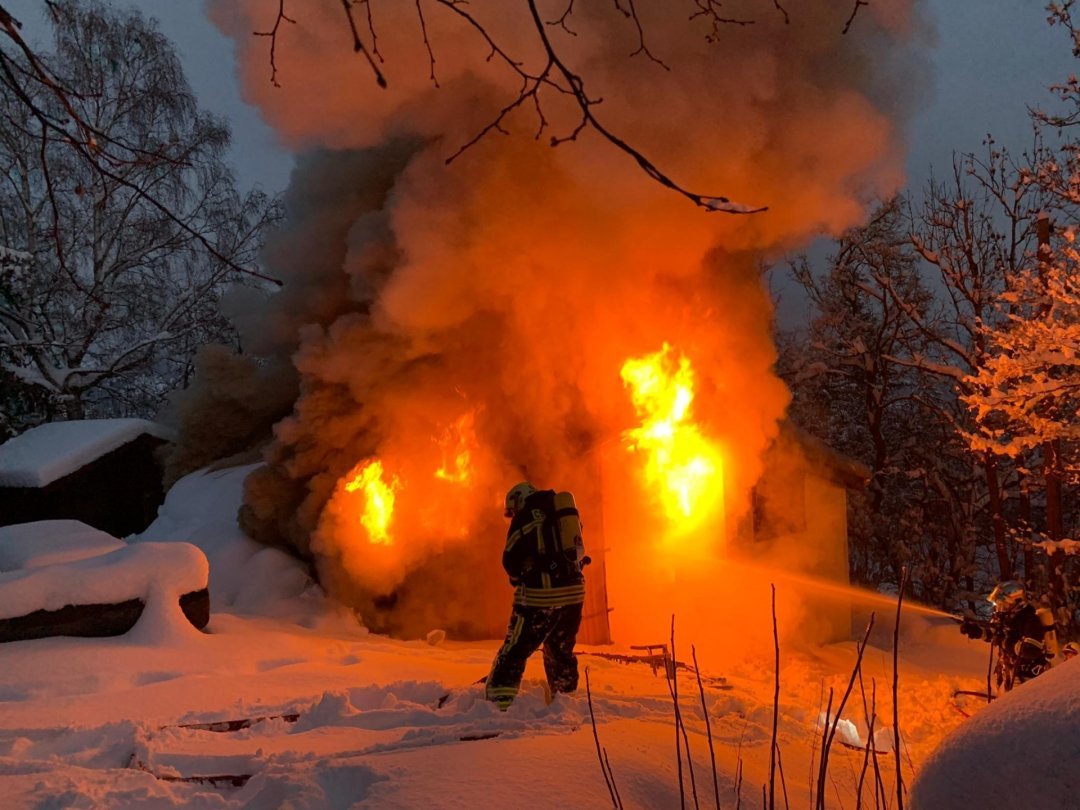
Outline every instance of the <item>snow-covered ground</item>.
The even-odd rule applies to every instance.
[[[1080,695],[1080,664],[1075,658],[1010,692],[954,731],[927,760],[913,789],[913,807],[919,810],[971,807],[986,810],[1015,810],[1019,808],[1080,808]]]
[[[399,641],[369,634],[346,609],[326,598],[296,561],[244,538],[234,519],[248,467],[186,477],[171,490],[157,521],[132,544],[182,541],[201,548],[208,561],[213,615],[206,634],[193,631],[179,612],[148,611],[128,636],[108,639],[53,638],[0,645],[0,794],[4,808],[420,808],[606,807],[612,805],[598,763],[585,691],[544,704],[540,657],[530,662],[523,693],[505,715],[483,700],[481,684],[498,643]],[[599,734],[625,807],[679,807],[672,705],[665,678],[642,663],[623,663],[604,656],[628,649],[580,648],[582,668],[588,667]],[[965,720],[950,700],[955,689],[979,689],[985,682],[985,647],[962,638],[951,622],[940,626],[915,616],[906,619],[900,678],[902,765],[908,783],[942,736]],[[757,806],[769,774],[774,668],[770,657],[728,660],[720,670],[704,672],[704,692],[715,747],[721,805],[734,807],[739,788],[746,807]],[[842,695],[855,659],[854,643],[782,653],[779,740],[786,807],[810,807],[820,743],[819,723],[830,687]],[[869,647],[863,675],[843,713],[850,743],[866,737],[864,702],[877,695],[879,741],[891,738],[891,651]],[[680,670],[678,686],[693,755],[695,786],[703,807],[715,804],[703,712],[694,674]],[[865,753],[837,745],[831,754],[826,805],[852,808]],[[894,758],[878,758],[885,791],[893,792]],[[268,718],[229,732],[206,724],[249,718]],[[871,775],[862,806],[873,804]]]

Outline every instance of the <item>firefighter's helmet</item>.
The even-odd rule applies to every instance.
[[[1006,581],[997,585],[988,598],[988,601],[992,603],[998,611],[1004,610],[1021,601],[1025,595],[1025,590],[1022,583],[1015,581]]]
[[[504,513],[507,518],[513,518],[522,507],[525,500],[531,495],[537,491],[534,485],[526,481],[517,484],[508,491],[505,500],[505,509]]]

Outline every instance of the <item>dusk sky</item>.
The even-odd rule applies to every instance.
[[[993,133],[998,142],[1018,150],[1030,143],[1030,128],[1025,107],[1050,100],[1045,88],[1076,70],[1065,31],[1047,26],[1044,0],[981,0],[977,3],[952,0],[928,0],[923,16],[934,29],[933,84],[911,122],[911,146],[908,162],[909,182],[918,185],[934,165],[939,174],[948,169],[953,151],[977,151],[986,133]],[[257,111],[243,103],[234,71],[231,42],[216,30],[193,0],[138,0],[133,4],[159,21],[161,30],[175,42],[201,105],[229,118],[234,134],[233,159],[242,185],[258,183],[270,192],[285,188],[292,163],[290,154],[276,145],[274,133],[263,123]],[[23,12],[31,36],[41,35],[41,21]],[[282,80],[288,81],[287,65]],[[342,58],[350,58],[344,48]]]

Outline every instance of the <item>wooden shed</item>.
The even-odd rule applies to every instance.
[[[161,426],[142,419],[100,419],[48,423],[29,430],[0,445],[0,526],[43,520],[71,519],[80,521],[118,538],[142,531],[153,521],[164,498],[161,469],[155,452],[170,439],[170,432]]]
[[[754,490],[752,510],[742,530],[743,543],[760,549],[766,554],[778,547],[790,574],[807,576],[807,581],[821,583],[807,595],[813,602],[813,627],[804,628],[804,635],[820,642],[845,641],[851,634],[852,611],[850,600],[845,588],[830,590],[825,583],[848,587],[850,580],[847,508],[849,493],[863,489],[872,474],[866,466],[837,452],[820,440],[787,423],[765,456],[765,471]]]
[[[870,471],[789,425],[785,427],[764,458],[765,468],[754,491],[752,507],[737,525],[723,528],[730,556],[721,559],[766,560],[787,571],[837,585],[848,585],[847,499],[849,490],[863,487]],[[554,485],[573,493],[580,512],[586,551],[592,562],[585,568],[586,596],[578,642],[585,645],[653,643],[667,634],[630,638],[621,618],[635,613],[647,601],[667,598],[664,588],[675,588],[674,595],[684,600],[679,610],[704,616],[710,609],[709,590],[715,583],[700,583],[718,557],[690,572],[685,586],[666,584],[647,592],[627,582],[658,583],[666,554],[649,527],[617,508],[623,497],[640,486],[626,460],[626,445],[616,440],[591,447]],[[475,536],[484,539],[433,556],[412,572],[390,596],[374,599],[353,593],[355,604],[370,629],[407,638],[422,638],[433,628],[443,628],[457,638],[502,638],[513,595],[500,564],[506,526],[493,508],[490,522],[475,529]],[[818,594],[811,595],[813,627],[805,635],[823,643],[845,637],[850,631],[851,606],[842,600],[818,599]],[[332,592],[351,594],[347,573],[328,583]],[[663,600],[655,615],[669,616],[677,605]],[[331,575],[339,569],[325,566],[321,575]],[[552,483],[538,478],[539,487]]]

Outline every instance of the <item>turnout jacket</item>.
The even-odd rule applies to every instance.
[[[511,522],[501,563],[515,589],[514,605],[528,607],[555,607],[583,603],[585,592],[584,579],[575,550],[562,548],[554,502],[555,490],[542,490],[529,496]]]
[[[1048,630],[1052,629],[1042,624],[1035,607],[1029,602],[1024,601],[1005,610],[994,613],[988,622],[975,622],[981,632],[982,639],[998,645],[1003,649],[1014,653],[1022,641],[1029,641],[1041,647],[1044,643]]]

